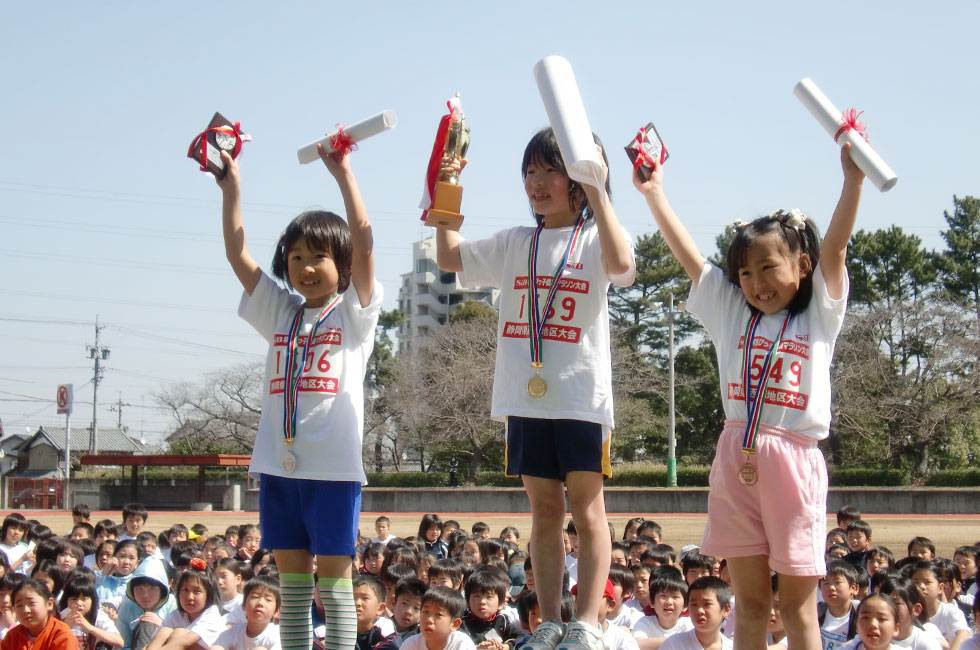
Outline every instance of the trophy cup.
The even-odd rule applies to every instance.
[[[450,114],[443,117],[429,164],[429,178],[430,182],[438,172],[443,157],[450,157],[457,162],[465,157],[470,141],[470,129],[460,108],[459,93],[449,102]],[[425,225],[448,230],[458,231],[463,221],[463,217],[460,213],[463,187],[459,184],[459,173],[454,171],[446,179],[434,183],[434,188],[431,193],[432,201],[424,216]],[[445,143],[439,148],[440,139]]]

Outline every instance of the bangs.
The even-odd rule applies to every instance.
[[[522,177],[526,177],[528,167],[533,164],[548,166],[558,169],[563,173],[567,173],[553,130],[548,128],[537,133],[530,141],[526,147],[522,162]]]

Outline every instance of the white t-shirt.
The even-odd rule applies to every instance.
[[[865,650],[866,647],[859,636],[858,635],[840,647],[840,650]],[[891,650],[898,650],[901,646],[897,645],[893,639],[893,642],[889,644],[888,649]]]
[[[471,639],[464,633],[457,630],[452,632],[443,650],[475,650],[475,645]],[[414,635],[403,641],[400,647],[401,650],[427,650],[426,641],[421,633]]]
[[[378,543],[387,544],[391,540],[395,538],[395,535],[389,533],[387,537],[383,539],[379,537],[372,538],[371,543]]]
[[[703,650],[703,647],[697,637],[693,628],[688,631],[671,636],[660,646],[661,650]],[[734,650],[733,641],[721,634],[721,646],[722,650]]]
[[[917,627],[913,625],[910,635],[906,638],[901,640],[893,637],[892,645],[901,648],[911,650],[941,650],[941,644],[938,638],[924,629]]]
[[[829,296],[819,264],[812,277],[813,293],[808,308],[791,319],[777,351],[773,356],[762,416],[763,422],[819,441],[829,436],[831,394],[830,369],[836,339],[843,324],[848,292],[848,280],[845,273],[842,299],[832,300]],[[715,346],[720,372],[720,384],[726,420],[746,420],[746,408],[743,386],[743,341],[751,313],[740,288],[731,284],[719,268],[706,262],[696,286],[691,292],[686,308],[703,323]],[[768,351],[777,337],[787,314],[786,310],[762,317],[752,344],[752,363],[757,376]],[[758,377],[753,377],[753,387],[758,387]]]
[[[637,621],[633,628],[633,634],[634,638],[668,638],[673,635],[693,630],[693,625],[689,617],[680,617],[673,627],[665,629],[661,627],[655,614],[654,615],[644,616]]]
[[[220,634],[227,629],[222,618],[218,605],[212,605],[204,610],[193,622],[189,620],[188,616],[179,609],[173,610],[162,622],[161,627],[174,629],[183,628],[198,635],[201,639],[199,645],[206,647],[213,645]]]
[[[583,228],[569,258],[553,303],[554,314],[547,320],[543,336],[541,377],[547,381],[547,393],[537,399],[527,394],[526,383],[535,374],[530,364],[528,329],[528,254],[534,227],[517,227],[502,231],[487,239],[459,244],[463,271],[458,278],[465,287],[490,286],[501,289],[498,324],[496,362],[491,410],[491,417],[502,422],[509,416],[549,419],[559,418],[593,422],[605,425],[605,432],[614,425],[607,292],[610,282],[626,287],[633,283],[635,264],[624,275],[611,277],[606,274],[596,226],[591,218]],[[560,263],[573,230],[572,226],[542,230],[539,240],[538,261],[535,273],[540,305],[543,309],[556,267]],[[624,229],[623,233],[632,248],[632,242]]]
[[[638,621],[643,618],[643,612],[629,607],[625,605],[621,608],[619,614],[613,617],[607,616],[607,620],[610,624],[628,628],[632,631]]]
[[[226,626],[232,626],[247,622],[246,616],[243,607],[239,606],[223,616],[224,620]]]
[[[299,393],[296,436],[290,450],[296,460],[295,470],[287,475],[281,464],[288,447],[284,444],[283,423],[286,348],[289,328],[302,302],[301,298],[279,287],[263,272],[251,296],[243,293],[238,313],[269,342],[264,378],[264,396],[261,417],[249,468],[250,475],[267,474],[300,479],[366,482],[362,461],[363,411],[363,382],[383,298],[382,286],[375,281],[370,304],[362,309],[353,282],[346,291],[340,304],[318,329],[315,339],[307,350],[307,363]],[[303,344],[321,309],[305,309],[299,339]]]
[[[220,607],[224,615],[230,614],[237,609],[242,609],[243,605],[243,594],[238,593],[231,599],[227,601],[222,601]]]
[[[603,643],[605,650],[638,650],[638,645],[635,640],[625,628],[610,623],[607,619],[607,626],[603,633]]]
[[[12,546],[10,546],[4,543],[0,543],[0,549],[6,554],[8,561],[8,565],[12,565],[27,553],[30,549],[29,545],[22,543],[18,543]],[[22,572],[23,566],[17,569],[18,572]]]
[[[378,627],[381,631],[382,635],[385,637],[389,636],[397,631],[393,620],[386,616],[379,616],[375,622],[375,627]]]
[[[277,624],[270,622],[263,631],[254,637],[249,637],[246,632],[247,623],[238,624],[221,632],[217,639],[212,645],[220,646],[229,650],[249,650],[256,647],[262,647],[268,650],[277,650],[281,648],[279,629]]]
[[[939,608],[935,615],[929,618],[928,622],[934,624],[940,631],[946,641],[952,643],[958,631],[963,630],[971,632],[963,613],[955,604],[939,602]]]
[[[833,650],[842,646],[848,642],[847,634],[851,611],[849,608],[843,617],[836,617],[828,610],[826,614],[820,630],[822,642],[823,650]]]

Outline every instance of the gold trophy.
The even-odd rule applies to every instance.
[[[426,225],[448,230],[459,231],[464,218],[460,212],[463,188],[459,183],[459,172],[452,171],[446,179],[436,182],[433,194],[432,205],[428,210],[425,220]],[[450,114],[444,120],[448,119],[445,135],[445,144],[442,157],[451,157],[456,163],[465,157],[470,141],[470,128],[462,111],[458,109],[459,103],[459,93],[456,93],[454,102],[449,102],[453,107]]]

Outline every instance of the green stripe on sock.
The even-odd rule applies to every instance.
[[[312,645],[312,630],[311,607],[315,588],[313,574],[289,573],[279,573],[281,598],[280,617],[280,640],[283,650],[309,650]]]
[[[357,637],[357,621],[353,598],[352,580],[348,578],[327,578],[321,577],[318,584],[320,596],[324,606],[326,629],[324,645],[328,650],[347,650],[355,646]]]

